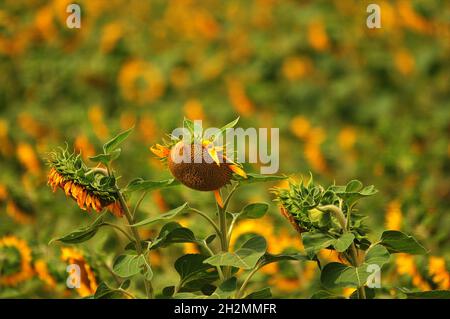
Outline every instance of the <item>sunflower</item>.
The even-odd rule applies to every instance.
[[[0,239],[0,286],[15,286],[31,278],[34,273],[31,265],[32,255],[31,250],[26,242],[13,236],[7,236]]]
[[[196,136],[193,130],[189,129],[192,136],[190,140],[180,139],[165,145],[157,144],[150,149],[154,154],[166,162],[171,173],[176,179],[189,188],[200,191],[213,191],[218,205],[223,207],[223,202],[220,193],[221,188],[231,183],[234,173],[246,179],[247,176],[241,165],[234,162],[225,156],[226,151],[224,146],[216,145],[214,139],[201,137]],[[187,127],[193,127],[192,121],[186,120],[184,124],[188,123]],[[237,123],[237,120],[232,123]]]
[[[97,289],[98,285],[95,275],[92,269],[85,259],[83,255],[79,250],[72,248],[65,247],[61,249],[61,259],[65,262],[70,265],[74,264],[79,266],[80,270],[80,288],[76,288],[77,293],[82,297],[93,295]]]
[[[99,177],[87,168],[80,158],[80,155],[70,154],[64,150],[59,153],[53,153],[49,163],[51,168],[48,177],[48,185],[52,188],[54,193],[59,188],[65,192],[66,196],[70,197],[77,202],[78,206],[83,210],[90,212],[92,210],[99,212],[106,208],[116,216],[121,217],[124,213],[116,192],[112,185],[114,185],[115,181],[114,177]]]
[[[56,281],[51,274],[45,261],[41,259],[38,259],[34,264],[34,268],[36,273],[40,280],[44,282],[47,286],[51,288],[55,288],[56,286]]]

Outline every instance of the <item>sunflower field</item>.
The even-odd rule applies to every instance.
[[[170,0],[78,0],[80,27],[68,28],[71,0],[1,0],[0,5],[0,298],[290,298],[450,298],[450,2],[443,0],[317,0]],[[279,129],[279,170],[274,174],[260,174],[263,164],[229,161],[214,140],[199,136],[170,142],[170,133],[179,126],[193,132],[199,119],[205,127],[222,127],[221,133],[233,127]],[[209,163],[175,164],[172,155],[198,149],[213,161]],[[367,6],[375,2],[380,8],[381,28],[369,28]],[[375,287],[368,284],[372,265],[379,282]]]

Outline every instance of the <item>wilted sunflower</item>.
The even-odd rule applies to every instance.
[[[82,161],[80,154],[68,153],[65,149],[57,153],[52,153],[48,162],[51,168],[48,177],[48,183],[52,188],[55,193],[59,186],[67,196],[73,198],[81,209],[90,212],[92,209],[100,213],[105,208],[120,218],[124,213],[116,192],[114,188],[116,178],[108,176],[100,176],[92,172]]]
[[[0,286],[14,286],[27,280],[33,276],[33,270],[31,265],[32,255],[31,250],[26,242],[13,236],[7,236],[0,239],[0,254],[1,258],[0,279]]]
[[[217,202],[221,207],[223,203],[219,190],[231,182],[234,173],[247,179],[247,176],[240,164],[235,163],[225,155],[225,147],[220,145],[215,145],[214,139],[207,139],[203,137],[195,136],[194,131],[190,128],[194,125],[187,125],[191,133],[190,139],[176,139],[171,143],[166,143],[165,145],[157,144],[149,149],[156,155],[168,163],[167,165],[172,175],[183,184],[192,189],[202,191],[213,191]],[[186,121],[193,123],[189,120],[185,120],[185,125]],[[232,123],[236,124],[237,120]],[[225,127],[231,127],[230,125]]]
[[[61,249],[61,259],[66,262],[70,265],[74,264],[79,266],[80,270],[80,288],[76,288],[77,293],[82,297],[93,295],[97,289],[98,285],[95,275],[92,269],[86,260],[81,252],[73,248],[66,247]]]

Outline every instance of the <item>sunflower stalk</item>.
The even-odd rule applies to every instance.
[[[339,223],[341,227],[343,232],[345,233],[349,232],[348,227],[347,219],[341,208],[335,205],[327,205],[323,206],[319,206],[318,209],[325,212],[327,211],[331,213],[335,216]],[[350,259],[350,263],[355,267],[359,266],[357,249],[353,241],[349,249]],[[358,294],[359,299],[366,299],[365,288],[364,286],[357,288]],[[350,211],[347,216],[350,217]]]
[[[135,222],[133,215],[130,210],[127,204],[122,192],[116,183],[115,187],[118,197],[120,203],[123,209],[126,218],[131,230],[134,240],[137,253],[144,256],[144,250],[142,244],[142,240],[136,227],[131,227]],[[150,280],[147,280],[144,275],[144,283],[146,294],[148,299],[154,299],[154,291],[153,286]],[[107,171],[109,176],[113,176],[112,170],[108,164]]]

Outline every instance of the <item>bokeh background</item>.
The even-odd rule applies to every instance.
[[[382,274],[384,296],[396,297],[398,286],[414,290],[449,289],[450,121],[450,3],[446,1],[368,1],[186,0],[163,1],[119,0],[76,1],[81,7],[81,29],[68,29],[65,24],[68,0],[1,0],[0,8],[0,259],[3,264],[0,280],[0,297],[51,298],[76,298],[90,295],[101,281],[115,283],[108,268],[125,243],[113,230],[104,229],[91,241],[76,247],[67,247],[47,242],[82,225],[89,224],[96,217],[80,210],[60,192],[54,195],[46,185],[45,154],[64,143],[80,151],[85,159],[101,150],[102,143],[122,130],[136,125],[135,132],[125,145],[117,167],[124,182],[136,177],[151,179],[169,178],[169,174],[147,149],[181,124],[184,117],[204,120],[207,125],[218,127],[240,116],[240,127],[280,127],[280,172],[298,180],[312,172],[316,180],[324,184],[343,183],[355,178],[376,186],[381,191],[359,207],[368,216],[367,223],[373,229],[372,238],[377,238],[383,229],[396,229],[415,235],[430,252],[428,256],[395,255]],[[308,298],[320,287],[315,263],[285,264],[266,266],[255,278],[252,289],[271,285],[274,296],[285,298]],[[272,253],[302,248],[301,240],[279,214],[276,204],[272,202],[269,214],[263,220],[240,222],[234,239],[247,232],[265,235]],[[184,202],[212,212],[215,198],[182,187],[151,193],[140,212],[142,218],[161,213]],[[177,282],[173,261],[184,253],[197,251],[198,246],[184,245],[151,253],[157,290]],[[253,201],[273,201],[268,188],[277,185],[258,185],[244,188],[231,206],[236,208]],[[84,266],[88,279],[80,290],[67,290],[65,265],[74,261]],[[381,5],[381,29],[368,29],[366,7],[371,2]],[[197,216],[185,215],[180,223],[193,227],[199,235],[210,232]],[[337,258],[330,251],[323,251],[320,257],[329,262]],[[158,227],[143,229],[144,236],[157,233]],[[248,172],[259,172],[258,165],[245,165]]]

